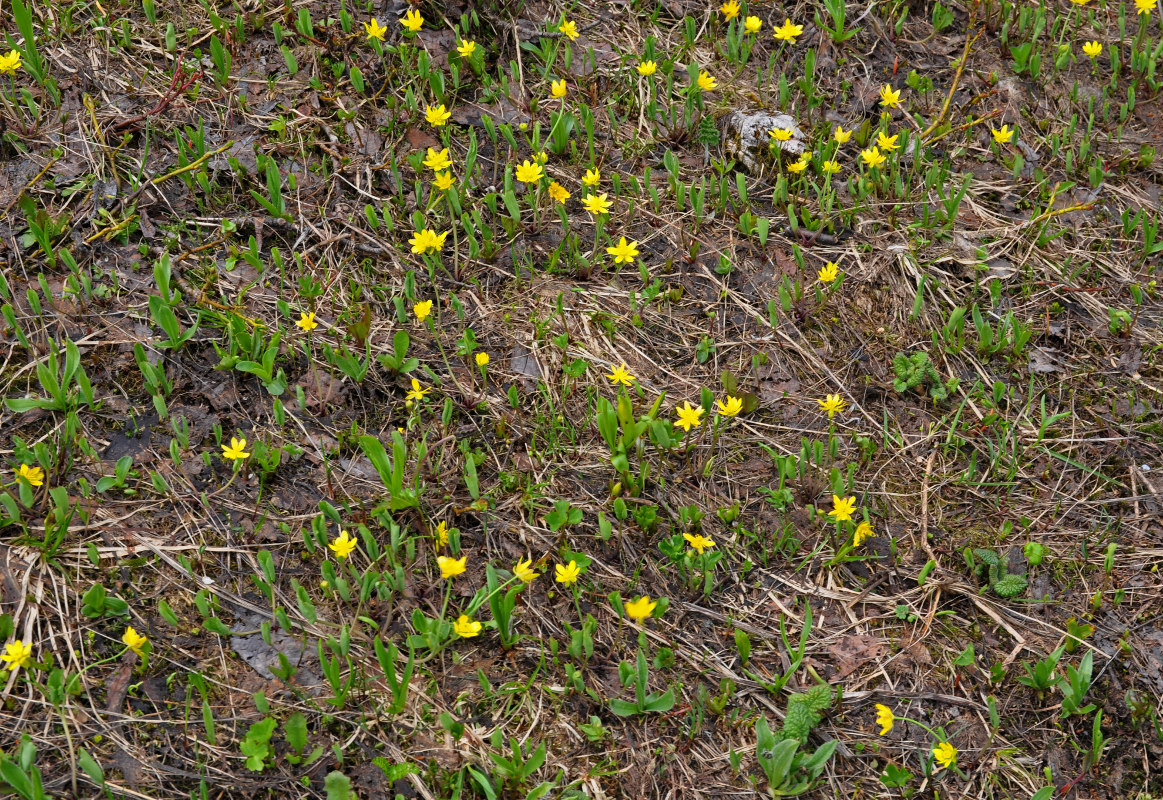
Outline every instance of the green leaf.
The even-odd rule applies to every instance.
[[[300,712],[294,712],[287,720],[284,724],[284,734],[290,747],[297,753],[300,754],[304,751],[307,741],[308,732],[304,715]]]
[[[332,771],[325,778],[324,786],[327,798],[327,800],[348,800],[352,797],[351,790],[351,782],[349,778],[339,771]]]

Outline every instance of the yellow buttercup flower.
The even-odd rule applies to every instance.
[[[744,21],[744,31],[748,34],[754,34],[758,33],[762,26],[762,20],[755,16],[747,16]]]
[[[833,494],[833,509],[829,512],[828,516],[833,518],[834,521],[839,522],[847,521],[851,520],[855,509],[856,497],[842,498]]]
[[[449,534],[446,522],[442,521],[436,526],[435,534],[437,539],[438,547],[442,547],[447,546],[449,539]],[[418,389],[419,385],[416,381],[416,388]]]
[[[571,41],[576,41],[579,35],[575,22],[563,18],[562,22],[557,29]]]
[[[803,34],[803,26],[791,22],[789,18],[785,18],[785,23],[774,29],[774,38],[781,41],[785,41],[794,44],[799,36]]]
[[[435,172],[441,172],[449,169],[451,165],[451,161],[449,157],[449,152],[447,148],[437,151],[433,148],[427,148],[427,156],[423,162],[423,164]]]
[[[426,105],[425,115],[426,121],[430,124],[437,127],[444,126],[451,117],[451,113],[446,108],[442,102],[436,106]]]
[[[883,704],[876,704],[877,717],[876,720],[877,724],[881,726],[880,735],[887,735],[893,728],[895,717],[891,709]]]
[[[720,12],[724,15],[726,20],[731,20],[738,16],[740,9],[740,4],[734,0],[728,0],[719,7]]]
[[[425,228],[413,235],[409,240],[411,246],[411,252],[418,254],[423,254],[430,251],[440,251],[448,234],[447,231],[441,234],[437,234],[429,229]]]
[[[612,372],[604,375],[613,383],[622,385],[628,387],[633,385],[635,379],[628,370],[627,365],[623,362],[618,366],[612,368]]]
[[[774,128],[769,133],[770,137],[776,141],[782,142],[790,140],[793,134],[792,130],[788,128]]]
[[[638,622],[650,616],[657,606],[657,601],[651,601],[649,595],[644,595],[633,601],[624,603],[623,607],[627,615]]]
[[[1096,41],[1091,41],[1083,43],[1083,52],[1089,57],[1093,59],[1100,55],[1103,49],[1103,45]]]
[[[881,105],[886,108],[894,108],[901,105],[901,93],[897,90],[893,90],[889,84],[885,84],[880,90],[879,95],[881,99]]]
[[[221,445],[223,451],[222,458],[233,461],[248,458],[251,453],[245,452],[246,442],[245,438],[238,438],[232,437],[229,446],[225,444]]]
[[[421,29],[425,20],[417,9],[410,9],[404,16],[401,21],[402,25],[410,32],[415,33]]]
[[[466,615],[461,614],[453,624],[453,629],[457,636],[464,638],[471,638],[479,635],[482,629],[482,623],[473,620]]]
[[[810,156],[806,153],[801,155],[800,159],[787,165],[787,169],[794,174],[803,173],[810,164]]]
[[[356,547],[358,543],[356,539],[352,538],[347,530],[341,530],[340,534],[328,544],[329,549],[335,554],[337,558],[346,559]]]
[[[677,406],[674,410],[679,420],[674,424],[688,432],[692,429],[701,425],[701,417],[705,413],[705,409],[701,406],[691,406],[689,401],[684,401],[683,406]]]
[[[467,555],[457,559],[445,556],[437,556],[437,563],[443,579],[450,579],[465,572],[466,568]]]
[[[877,147],[881,150],[891,152],[898,148],[897,141],[899,134],[894,135],[890,137],[884,131],[878,131],[877,136]]]
[[[419,381],[415,378],[411,378],[411,390],[406,395],[406,402],[409,404],[415,401],[422,400],[428,392],[432,391],[432,387],[426,388],[421,388]],[[442,544],[447,544],[447,535],[445,531],[445,537]],[[442,532],[438,526],[438,533]],[[442,521],[441,526],[445,525]]]
[[[514,575],[520,580],[525,583],[530,583],[538,578],[540,575],[532,569],[532,562],[530,558],[529,560],[519,560],[515,565],[513,569]]]
[[[144,647],[148,642],[148,638],[139,634],[132,626],[128,626],[123,634],[121,641],[125,644],[127,648],[139,656],[144,658]]]
[[[592,188],[597,186],[600,183],[601,179],[600,171],[596,169],[587,169],[582,181],[584,185]]]
[[[698,554],[702,555],[707,548],[714,547],[716,543],[711,539],[700,534],[683,533],[683,537]]]
[[[834,130],[833,137],[836,142],[841,144],[846,143],[849,141],[853,132],[852,130],[846,131],[841,126],[837,125],[836,129]]]
[[[454,183],[454,179],[450,171],[437,173],[434,180],[434,185],[438,191],[446,191],[452,187]]]
[[[617,245],[606,248],[608,254],[614,257],[615,264],[631,264],[640,252],[636,249],[637,241],[627,242],[627,240],[623,235]]]
[[[566,565],[559,564],[555,565],[555,580],[564,585],[571,585],[575,583],[580,575],[580,569],[573,559]]]
[[[1136,9],[1138,15],[1149,15],[1155,7],[1155,0],[1135,0]]]
[[[563,203],[570,198],[570,194],[565,188],[555,181],[552,181],[548,187],[548,193],[552,199],[559,203],[565,204]]]
[[[823,410],[827,412],[829,419],[832,419],[836,413],[842,413],[846,407],[846,401],[838,394],[828,394],[823,400],[817,400],[817,402]],[[834,266],[834,262],[828,262],[830,266]]]
[[[609,200],[607,193],[603,193],[596,195],[589,195],[583,199],[583,207],[590,213],[595,216],[603,214],[608,214],[612,207],[612,201]]]
[[[386,26],[380,25],[377,19],[373,17],[369,22],[365,22],[364,26],[368,39],[375,39],[383,41],[387,30]]]
[[[657,70],[657,65],[655,61],[651,60],[647,60],[640,62],[637,66],[637,70],[640,75],[647,77],[654,75]]]
[[[319,326],[315,319],[315,312],[301,312],[300,319],[294,324],[305,333],[309,333]]]
[[[698,76],[697,83],[701,90],[709,92],[714,90],[717,86],[717,80],[706,71],[700,71]]]
[[[539,163],[531,162],[526,160],[515,168],[515,176],[518,181],[525,183],[535,183],[541,180],[545,174],[542,167]]]
[[[832,262],[827,262],[824,267],[818,271],[818,278],[823,283],[832,283],[838,277],[839,271],[838,263]]]
[[[31,643],[26,644],[21,639],[17,639],[5,645],[5,651],[0,657],[7,665],[7,669],[13,672],[18,669],[27,666],[31,660],[32,651],[32,647]]]
[[[886,158],[875,145],[872,147],[861,151],[861,158],[865,165],[871,168],[878,167],[885,163]]]
[[[476,50],[477,45],[474,41],[468,40],[463,40],[457,47],[458,54],[464,59],[468,59],[472,57]]]
[[[433,306],[433,301],[428,300],[418,302],[414,305],[413,310],[415,316],[418,321],[423,322],[431,313]]]
[[[726,405],[721,401],[717,400],[716,403],[720,415],[727,417],[735,417],[742,411],[742,399],[728,395]]]
[[[1009,125],[1004,125],[999,129],[990,129],[994,140],[998,144],[1004,144],[1008,143],[1013,139],[1014,131],[1007,126]]]
[[[17,50],[11,50],[5,55],[0,55],[0,74],[15,74],[16,70],[21,68],[21,53]]]
[[[853,546],[858,547],[862,545],[864,541],[875,535],[873,528],[867,521],[861,521],[854,532],[853,541]]]
[[[1090,0],[1071,0],[1071,2],[1077,5],[1084,6],[1090,2]]]
[[[475,362],[478,367],[485,367],[489,364],[490,360],[488,353],[483,351],[477,353],[475,356]]]
[[[933,749],[932,753],[936,761],[944,768],[949,768],[955,763],[958,751],[950,742],[939,742]]]
[[[42,486],[44,482],[45,474],[41,467],[37,466],[30,466],[25,464],[21,464],[16,471],[16,476],[25,480],[34,488]]]
[[[564,98],[567,93],[567,85],[565,79],[561,79],[559,80],[555,80],[551,82],[551,95],[555,98]]]
[[[836,160],[826,160],[821,163],[820,167],[821,171],[827,174],[836,173],[841,169],[841,165]]]

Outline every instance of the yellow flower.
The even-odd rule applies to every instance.
[[[846,143],[850,140],[853,130],[844,131],[842,127],[838,125],[834,131],[833,137],[836,142],[841,144]]]
[[[1077,5],[1083,6],[1089,3],[1091,1],[1089,0],[1071,0],[1071,2]]]
[[[555,580],[565,585],[571,585],[576,583],[580,574],[580,569],[573,559],[566,565],[559,564],[555,565]]]
[[[1008,143],[1013,139],[1014,131],[1007,126],[1009,125],[1004,125],[999,129],[990,129],[994,140],[998,145]]]
[[[558,29],[560,33],[566,36],[571,42],[576,40],[579,36],[576,24],[572,21],[564,18]]]
[[[615,264],[631,264],[640,252],[636,249],[637,241],[627,242],[627,240],[623,235],[617,245],[606,248],[608,254],[614,257]]]
[[[854,548],[862,545],[865,540],[874,536],[875,534],[871,525],[866,521],[861,521],[854,532],[853,543]]]
[[[537,183],[545,174],[541,165],[537,163],[526,160],[515,168],[515,176],[518,181],[525,183]]]
[[[744,31],[748,34],[754,34],[758,33],[762,26],[762,20],[755,16],[747,16],[744,21]]]
[[[432,125],[438,127],[444,126],[451,117],[451,113],[447,111],[445,105],[442,103],[436,106],[426,105],[425,116],[427,122]]]
[[[821,164],[820,168],[822,172],[829,174],[838,172],[841,168],[840,164],[834,160],[824,160]]]
[[[861,158],[866,165],[871,168],[880,167],[886,160],[886,158],[875,145],[872,147],[861,151]]]
[[[475,621],[466,615],[461,614],[453,624],[454,631],[460,638],[471,638],[479,635],[482,629],[482,625],[479,621]]]
[[[801,156],[799,160],[787,165],[787,169],[794,174],[803,173],[810,164],[810,156],[806,153]]]
[[[1149,15],[1155,7],[1155,0],[1135,0],[1135,3],[1138,15]]]
[[[717,86],[717,80],[706,71],[700,71],[698,76],[697,83],[701,90],[709,92],[714,90]]]
[[[432,391],[431,387],[422,389],[419,381],[414,377],[411,381],[411,388],[406,397],[406,401],[410,403],[414,401],[422,400],[428,392]]]
[[[423,322],[431,313],[434,301],[428,300],[416,303],[413,308],[413,311],[418,321]]]
[[[597,195],[589,195],[583,199],[583,207],[590,213],[595,216],[603,214],[608,214],[612,206],[612,202],[608,198],[608,193],[604,193]]]
[[[833,495],[833,509],[829,512],[828,516],[833,517],[836,522],[850,521],[855,510],[856,497],[841,498],[837,495]]]
[[[139,656],[144,658],[144,647],[148,642],[148,638],[139,634],[132,626],[128,626],[123,634],[121,640],[125,646]]]
[[[379,24],[376,18],[373,17],[369,22],[365,22],[364,26],[368,39],[377,39],[383,42],[387,28]]]
[[[885,84],[880,90],[879,95],[881,99],[881,105],[886,108],[891,108],[898,107],[901,103],[901,98],[900,91],[894,90],[889,84]]]
[[[19,51],[15,50],[11,50],[5,55],[0,55],[0,74],[13,74],[22,66],[21,61],[21,55]]]
[[[525,583],[530,583],[541,576],[532,569],[532,562],[529,558],[528,560],[519,560],[514,566],[513,571],[514,575],[520,580]]]
[[[417,9],[410,9],[404,16],[401,21],[403,26],[410,32],[415,33],[421,29],[425,20]]]
[[[1100,55],[1103,49],[1103,45],[1096,41],[1092,41],[1083,43],[1083,52],[1089,57],[1093,59]]]
[[[33,488],[43,486],[45,474],[41,467],[37,466],[30,466],[25,464],[21,464],[16,472],[17,477],[25,479]]]
[[[453,186],[454,180],[450,171],[436,173],[434,184],[437,190],[442,191],[446,191]]]
[[[726,405],[721,401],[716,401],[717,407],[721,415],[727,417],[735,417],[742,411],[742,399],[728,395]]]
[[[555,181],[550,183],[548,189],[548,193],[556,202],[564,204],[569,198],[570,194],[565,188]]]
[[[838,263],[832,262],[827,262],[823,268],[818,271],[818,278],[823,283],[831,283],[838,277],[839,271]]]
[[[880,736],[886,735],[892,730],[895,719],[893,712],[890,708],[882,704],[876,704],[877,716],[877,724],[881,726]]]
[[[674,424],[688,432],[693,428],[701,425],[701,417],[705,413],[705,409],[701,406],[691,406],[689,401],[684,401],[683,405],[674,409],[679,420]]]
[[[950,742],[940,742],[933,749],[932,753],[937,762],[944,768],[949,768],[955,763],[958,751]]]
[[[433,148],[427,148],[427,158],[423,162],[424,165],[436,172],[444,171],[449,169],[451,165],[451,161],[449,157],[449,152],[447,148],[437,151]]]
[[[475,361],[478,367],[485,367],[489,364],[490,360],[488,353],[483,351],[479,352],[475,355]]]
[[[628,370],[627,365],[623,362],[618,366],[612,368],[612,372],[604,375],[613,383],[623,385],[627,387],[632,386],[635,379]]]
[[[564,98],[567,93],[567,87],[565,79],[561,79],[559,80],[555,80],[551,82],[551,95],[555,98]]]
[[[684,533],[683,537],[699,555],[702,555],[706,549],[715,546],[716,543],[711,539],[700,534],[694,534]]]
[[[829,419],[832,419],[836,413],[842,413],[846,407],[846,401],[838,394],[828,394],[825,398],[817,401],[821,408],[827,412]],[[833,262],[828,262],[830,266],[835,266]]]
[[[899,133],[890,137],[884,131],[878,131],[877,136],[877,147],[881,150],[891,152],[898,148],[896,141],[899,135]]]
[[[657,65],[655,61],[651,60],[647,60],[640,62],[637,66],[637,70],[640,75],[648,77],[654,75],[657,70]]]
[[[5,645],[5,652],[0,657],[3,661],[7,663],[7,667],[10,671],[14,671],[22,667],[26,667],[31,660],[32,648],[31,643],[25,644],[21,640],[17,639]]]
[[[340,534],[331,542],[328,545],[329,549],[335,554],[337,558],[346,559],[356,547],[358,543],[356,539],[352,538],[346,530],[341,530]]]
[[[468,59],[472,57],[476,49],[476,42],[469,40],[463,40],[456,48],[458,53],[462,59]]]
[[[634,601],[624,603],[623,607],[627,615],[638,622],[650,616],[657,606],[657,601],[651,601],[648,595],[644,595]]]
[[[600,182],[601,178],[600,171],[596,169],[587,169],[582,181],[584,185],[592,188],[597,186]]]
[[[467,556],[463,556],[459,559],[443,556],[437,556],[437,562],[443,579],[450,579],[465,572],[466,566]]]
[[[728,0],[722,4],[719,9],[724,16],[726,20],[730,20],[738,16],[740,9],[739,3],[734,0]]]
[[[543,166],[547,163],[549,159],[549,155],[546,151],[542,150],[535,154],[534,155],[534,160]]]
[[[437,526],[435,532],[437,539],[438,547],[442,547],[447,546],[449,539],[449,534],[446,522],[442,520]]]
[[[774,38],[794,44],[798,36],[802,35],[803,31],[803,26],[792,23],[789,18],[785,18],[785,24],[774,29]]]
[[[786,128],[775,128],[769,132],[770,137],[776,141],[782,142],[790,140],[793,134],[793,130]]]
[[[315,319],[315,312],[301,312],[300,319],[296,322],[296,326],[300,328],[304,333],[309,333],[319,326]]]
[[[245,438],[240,439],[232,437],[229,445],[225,444],[221,445],[223,451],[222,456],[223,458],[231,461],[248,458],[251,453],[245,452],[246,442]]]

